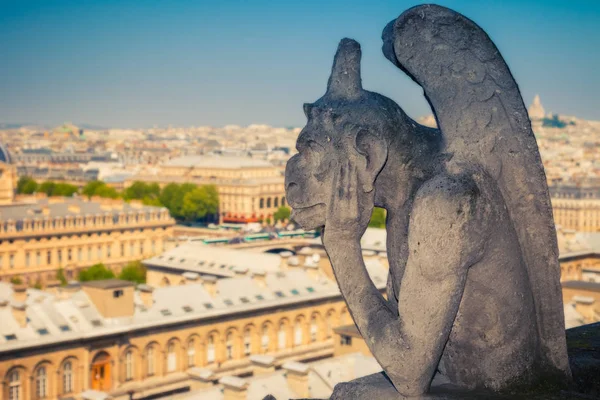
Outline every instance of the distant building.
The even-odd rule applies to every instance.
[[[563,301],[565,305],[565,314],[567,327],[571,327],[600,321],[600,282],[567,281],[562,283]]]
[[[528,109],[528,113],[531,120],[535,119],[537,120],[539,119],[543,119],[545,116],[545,112],[544,108],[541,103],[540,96],[536,94],[532,103]]]
[[[144,206],[140,203],[98,198],[93,199],[32,196],[21,196],[15,199],[14,190],[16,184],[15,169],[6,150],[0,145],[0,281],[9,281],[16,277],[31,285],[35,283],[43,284],[56,279],[57,270],[63,268],[68,279],[74,279],[78,271],[98,263],[102,263],[117,271],[127,263],[161,253],[165,250],[165,239],[172,237],[172,228],[175,223],[165,208]]]
[[[555,223],[564,229],[568,229],[580,232],[600,232],[600,183],[591,181],[574,184],[562,184],[554,185],[549,187],[553,210]]]
[[[339,383],[346,382],[380,372],[382,370],[375,358],[357,353],[353,353],[308,363],[293,361],[282,364],[280,369],[263,370],[262,364],[269,360],[252,359],[256,367],[256,372],[250,377],[225,376],[217,380],[208,370],[197,371],[209,382],[204,383],[201,388],[188,393],[173,397],[173,400],[250,400],[263,399],[270,395],[278,399],[296,399],[305,398],[324,399],[330,397],[335,386]]]
[[[208,184],[216,184],[219,195],[219,213],[221,222],[237,222],[244,223],[272,219],[275,212],[281,206],[286,205],[284,185],[284,178],[279,169],[267,161],[243,156],[184,156],[171,160],[160,166],[160,172],[152,175],[137,175],[129,177],[125,183],[126,187],[136,181],[155,182],[159,183],[161,187],[171,183],[194,183],[199,185]]]
[[[5,147],[0,143],[0,205],[4,204],[8,204],[13,201],[15,189],[17,181],[16,175],[17,176],[15,167],[12,163],[11,156]]]
[[[78,271],[98,263],[102,263],[118,272],[128,262],[142,259],[155,254],[160,254],[165,248],[165,240],[172,236],[172,229],[175,223],[167,209],[126,203],[121,200],[104,199],[60,198],[27,198],[28,202],[7,204],[0,206],[0,280],[8,281],[14,278],[21,278],[26,284],[43,283],[56,279],[57,269],[63,268],[68,279],[76,278]]]
[[[322,274],[312,274],[298,267],[274,272],[239,271],[231,278],[192,277],[185,285],[157,288],[141,284],[136,291],[130,282],[110,280],[71,285],[61,288],[52,286],[45,292],[0,282],[0,378],[4,382],[1,399],[58,398],[79,398],[80,393],[93,390],[121,399],[133,392],[136,397],[168,395],[213,383],[227,376],[222,383],[236,384],[238,377],[270,373],[290,361],[309,361],[332,357],[334,347],[333,328],[351,323],[351,319],[336,283]],[[368,263],[367,269],[379,290],[384,291],[387,269],[379,263]],[[332,383],[338,378],[326,376]]]

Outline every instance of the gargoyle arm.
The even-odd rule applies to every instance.
[[[369,278],[363,259],[359,242],[342,239],[337,243],[325,243],[341,291],[348,304],[349,310],[372,353],[385,370],[398,392],[407,396],[424,394],[428,389],[454,322],[461,300],[469,268],[482,258],[486,237],[481,229],[485,223],[481,217],[481,212],[483,200],[475,183],[469,179],[444,176],[439,176],[425,184],[418,192],[414,204],[409,231],[409,254],[405,272],[400,285],[399,316],[389,309],[385,300]]]

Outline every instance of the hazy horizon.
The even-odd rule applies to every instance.
[[[414,119],[432,113],[419,87],[382,56],[380,34],[385,24],[418,2],[380,0],[368,2],[334,0],[330,2],[305,1],[296,3],[259,0],[253,2],[123,1],[82,2],[73,0],[5,3],[0,20],[0,50],[4,60],[0,65],[0,121],[5,124],[23,123],[55,126],[67,122],[115,128],[187,127],[262,124],[281,127],[302,127],[305,121],[301,104],[315,100],[323,94],[337,44],[342,37],[352,37],[361,43],[363,51],[362,73],[364,88],[393,98]],[[600,3],[587,1],[482,1],[448,0],[438,2],[461,12],[484,28],[499,47],[519,85],[527,106],[538,92],[547,111],[592,120],[600,120],[600,81],[596,70],[600,62],[600,37],[597,26],[600,15]]]

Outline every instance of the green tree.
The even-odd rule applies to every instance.
[[[386,226],[386,210],[378,207],[374,207],[371,218],[369,223],[369,227],[381,228],[385,228]]]
[[[37,289],[38,290],[42,290],[43,287],[40,279],[38,278],[33,286],[33,288]]]
[[[115,274],[103,264],[99,263],[92,266],[87,269],[80,271],[78,277],[81,282],[110,279],[115,278]]]
[[[41,183],[38,188],[38,192],[40,192],[44,193],[48,196],[52,196],[54,192],[56,185],[56,183],[52,181],[46,181],[42,183]]]
[[[68,282],[64,272],[64,270],[62,267],[58,269],[56,273],[56,279],[60,281],[62,286],[68,285],[67,284]]]
[[[285,206],[282,206],[278,208],[278,209],[274,214],[274,220],[276,221],[280,221],[289,220],[291,213],[291,209]]]
[[[89,198],[96,195],[97,189],[105,185],[105,183],[101,181],[96,180],[88,182],[85,186],[84,186],[81,193]]]
[[[78,188],[77,186],[65,183],[60,182],[55,184],[54,190],[52,194],[54,196],[61,196],[70,197],[74,194],[78,192]]]
[[[136,181],[124,191],[123,196],[126,200],[131,200],[133,199],[142,200],[146,198],[154,199],[159,197],[160,193],[160,186],[156,183],[148,183],[140,181]]]
[[[159,197],[161,204],[170,209],[170,207],[179,189],[179,185],[175,183],[171,183],[167,185],[161,190]]]
[[[176,184],[170,184],[165,187],[161,193],[160,199],[162,204],[168,209],[173,217],[177,219],[186,219],[186,212],[190,215],[190,205],[185,212],[184,209],[184,199],[187,193],[191,192],[198,187],[197,185],[189,183],[185,183],[180,185]]]
[[[10,282],[14,285],[18,285],[23,284],[23,282],[22,278],[18,276],[15,276],[11,278]]]
[[[69,197],[78,192],[77,186],[65,183],[59,182],[59,183],[51,181],[47,181],[38,186],[38,192],[42,192],[49,196],[65,196]]]
[[[98,187],[95,193],[95,195],[105,198],[109,198],[114,199],[119,198],[119,193],[116,189],[105,184],[102,186]]]
[[[92,181],[87,183],[82,190],[82,194],[85,195],[89,198],[93,196],[98,196],[106,198],[112,198],[114,199],[119,197],[117,190],[107,185],[104,181]]]
[[[184,194],[181,212],[184,218],[189,221],[200,219],[205,217],[208,215],[213,215],[217,213],[218,209],[218,193],[216,187],[213,185],[202,185],[204,186],[197,187]]]
[[[146,282],[146,269],[140,261],[134,261],[129,263],[124,267],[119,275],[119,279],[130,281],[139,284]]]
[[[36,181],[30,177],[24,176],[23,176],[19,178],[17,185],[17,193],[22,194],[33,194],[38,189],[38,185]]]

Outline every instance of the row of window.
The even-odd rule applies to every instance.
[[[53,256],[53,250],[37,251],[27,251],[25,255],[24,267],[28,267],[35,266],[39,267],[44,265],[49,266],[56,264],[61,265],[64,261],[69,262],[76,261],[80,262],[102,260],[113,257],[112,245],[101,244],[94,246],[90,245],[83,247],[60,249],[56,249],[56,256]],[[145,240],[129,241],[127,246],[127,242],[121,242],[120,247],[119,257],[142,255],[146,254]],[[153,255],[163,251],[161,244],[157,246],[156,240],[152,240],[150,246],[150,250]],[[15,268],[15,253],[12,253],[7,256],[9,268]],[[0,269],[4,268],[5,260],[5,255],[0,254]],[[127,247],[130,252],[126,254]]]
[[[281,197],[281,204],[278,197],[274,197],[272,200],[269,196],[266,200],[264,198],[260,198],[259,203],[259,208],[261,209],[266,208],[277,207],[286,205],[286,201],[285,197]]]
[[[20,370],[16,369],[10,373],[8,380],[8,400],[20,400],[24,398],[23,393],[23,378]],[[34,375],[35,399],[42,399],[47,398],[49,394],[48,385],[48,373],[45,366],[40,366]],[[67,394],[74,392],[74,377],[72,362],[68,361],[64,363],[62,373],[62,393]]]
[[[9,232],[29,230],[37,228],[45,230],[52,229],[61,229],[87,227],[96,227],[100,224],[107,224],[111,223],[115,225],[119,224],[138,223],[145,221],[149,221],[155,218],[159,220],[165,220],[169,218],[168,212],[162,212],[153,217],[151,212],[140,214],[137,213],[131,216],[119,217],[118,215],[90,217],[78,217],[71,219],[59,217],[36,222],[34,221],[25,221],[21,220],[14,222],[7,222],[0,223],[0,232]],[[68,222],[70,219],[71,223]]]
[[[223,343],[216,332],[209,335],[206,340],[201,364],[210,365],[220,361],[222,356],[226,361],[250,356],[254,352],[265,353],[275,350],[283,350],[287,348],[300,346],[306,343],[312,343],[332,337],[335,314],[334,310],[330,310],[324,319],[324,325],[321,327],[319,314],[313,314],[306,327],[304,317],[297,317],[291,326],[283,319],[276,325],[266,321],[255,334],[251,327],[246,327],[240,336],[232,329],[226,333]],[[181,368],[190,368],[198,365],[197,353],[200,343],[197,338],[191,337],[185,344],[185,348],[179,353],[178,342],[173,339],[167,343],[164,360],[161,359],[161,351],[157,344],[151,344],[146,347],[142,358],[136,357],[136,350],[132,348],[127,349],[124,355],[120,378],[129,381],[135,380],[138,375],[136,371],[140,368],[145,371],[145,376],[152,376],[161,372],[158,365],[162,365],[166,373],[176,372]],[[49,370],[44,364],[33,371],[31,399],[43,399],[49,397]],[[75,389],[75,369],[73,364],[68,358],[59,370],[57,391],[63,395],[72,393]],[[24,383],[26,378],[22,369],[17,368],[8,372],[8,400],[24,400]],[[94,363],[100,359],[104,362],[109,362],[110,356],[102,351],[94,359]],[[350,322],[348,312],[343,310],[339,320],[342,324]],[[324,330],[323,335],[319,336],[322,328]]]

